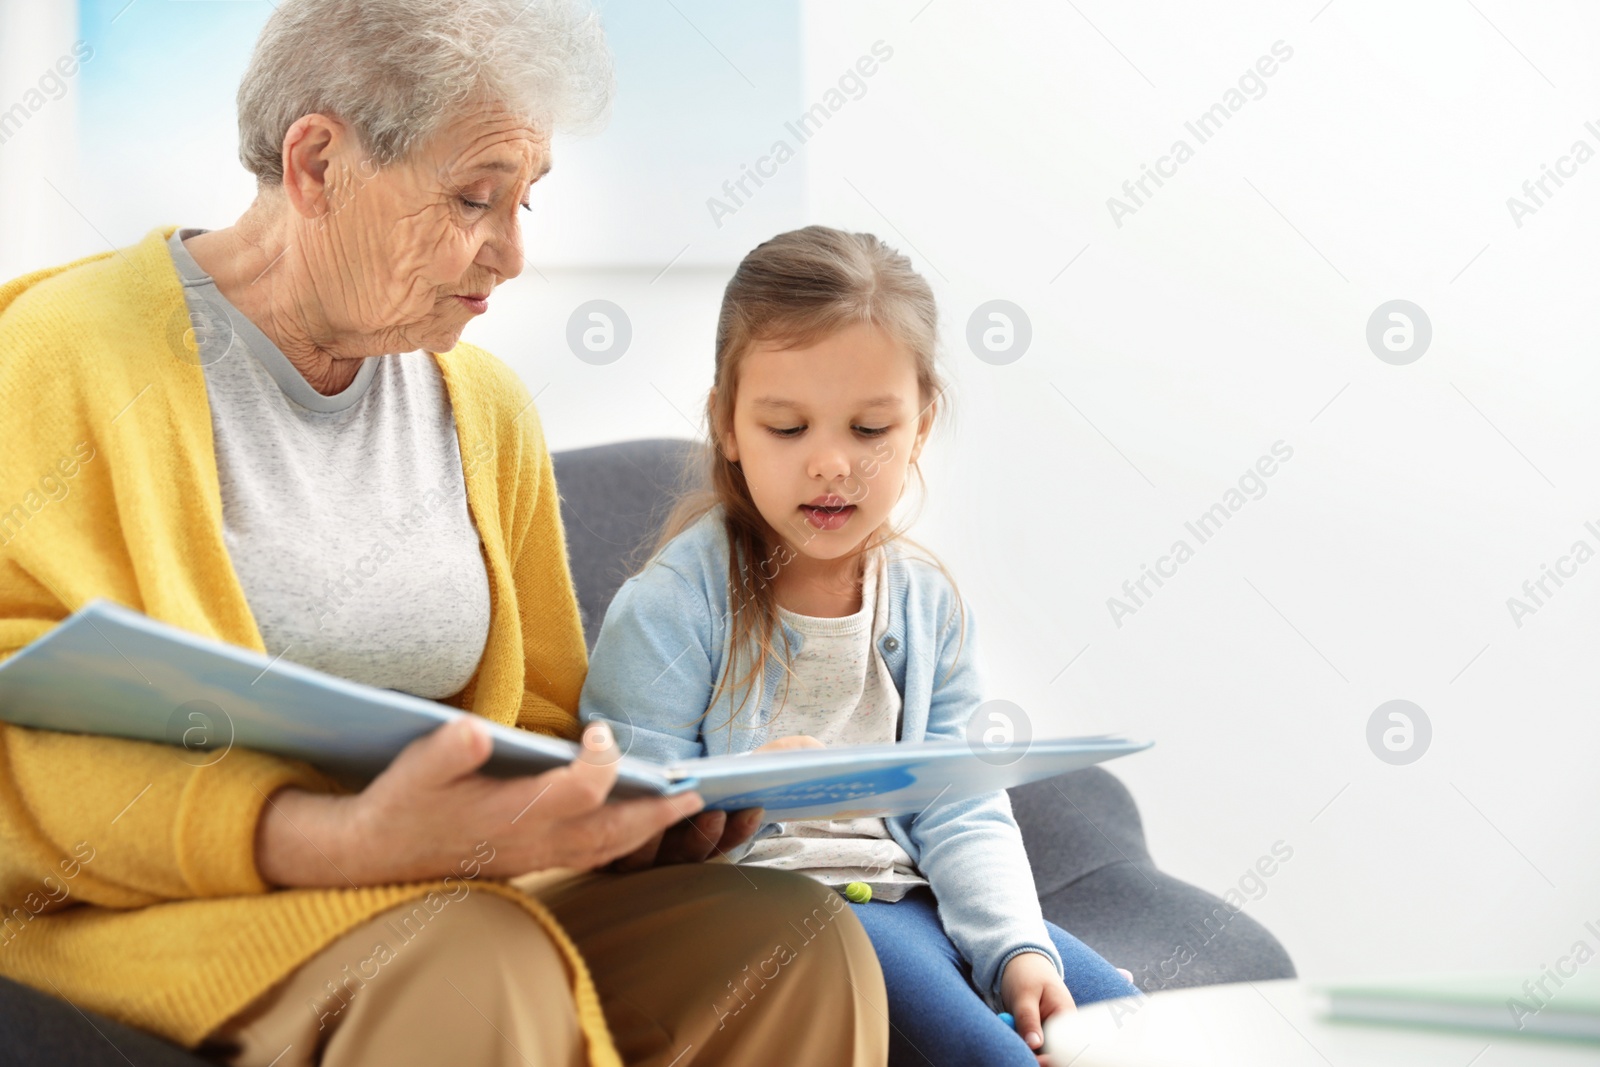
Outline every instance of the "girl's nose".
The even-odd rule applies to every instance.
[[[832,480],[846,478],[852,471],[850,458],[840,449],[828,448],[813,454],[810,461],[808,473],[813,479]]]

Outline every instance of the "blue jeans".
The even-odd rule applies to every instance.
[[[970,984],[970,968],[947,937],[937,917],[935,898],[929,888],[917,887],[896,903],[872,902],[852,906],[876,949],[886,984],[890,1026],[890,1067],[967,1067],[974,1064],[1025,1067],[1036,1067],[1036,1056],[1017,1033],[992,1010]],[[1066,984],[1077,1005],[1134,994],[1138,992],[1110,963],[1065,930],[1047,921],[1048,932],[1063,960]]]

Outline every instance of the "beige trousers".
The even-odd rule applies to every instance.
[[[887,1057],[887,1013],[882,976],[869,940],[839,893],[797,874],[719,864],[669,866],[631,874],[566,875],[517,884],[548,905],[588,962],[614,1041],[626,1064],[660,1067],[761,1064],[883,1065]],[[411,918],[414,902],[378,915],[340,937],[210,1035],[200,1052],[233,1067],[279,1067],[459,1064],[474,1067],[581,1067],[586,1058],[561,957],[530,916],[513,902],[489,893],[468,891],[424,923]]]

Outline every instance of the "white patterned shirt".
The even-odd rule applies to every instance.
[[[896,741],[902,699],[876,645],[888,625],[887,570],[879,550],[868,555],[863,573],[861,609],[841,619],[806,616],[778,607],[781,618],[803,637],[803,646],[790,662],[793,672],[769,722],[771,736],[809,735],[829,747]],[[904,849],[889,834],[882,818],[861,818],[780,822],[776,832],[751,843],[733,857],[740,864],[798,871],[831,886],[860,881],[870,885],[875,900],[897,901],[915,886],[928,884]]]

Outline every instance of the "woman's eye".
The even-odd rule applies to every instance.
[[[889,432],[890,427],[883,427],[873,428],[861,426],[856,426],[855,430],[864,436],[871,437],[876,437],[881,436]]]
[[[487,210],[490,204],[477,202],[471,200],[463,197],[461,200],[462,204],[469,208],[476,210]]]
[[[806,428],[804,426],[786,428],[768,427],[769,432],[776,436],[783,438],[787,438],[796,436]]]

